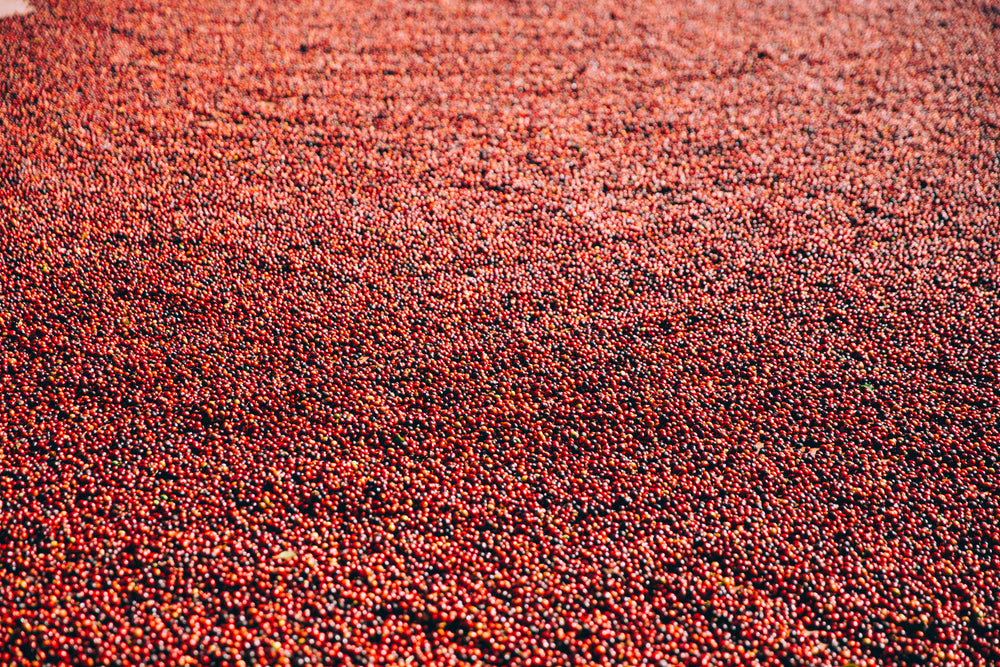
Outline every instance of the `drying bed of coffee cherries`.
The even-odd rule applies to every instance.
[[[996,665],[1000,659],[1000,503],[998,497],[1000,314],[1000,13],[995,2],[605,2],[283,2],[35,0],[35,13],[0,21],[0,665],[826,665]]]

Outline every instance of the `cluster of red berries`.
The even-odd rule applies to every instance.
[[[0,22],[0,665],[691,665],[987,665],[1000,663],[1000,60],[996,3],[868,0],[848,6],[819,2],[345,2],[35,1],[36,12]]]

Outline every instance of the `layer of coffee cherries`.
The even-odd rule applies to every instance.
[[[833,665],[987,665],[1000,663],[1000,532],[997,471],[1000,442],[1000,118],[997,9],[989,3],[645,2],[186,2],[36,0],[34,13],[0,20],[0,665]]]

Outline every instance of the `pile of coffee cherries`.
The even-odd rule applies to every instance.
[[[997,665],[1000,661],[1000,18],[995,2],[864,0],[848,5],[823,2],[398,1],[36,0],[34,13],[0,21],[0,665],[116,666],[393,665]]]

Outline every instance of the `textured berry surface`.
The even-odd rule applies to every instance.
[[[37,0],[34,14],[0,19],[0,665],[305,665],[309,664],[994,665],[1000,662],[1000,505],[998,494],[1000,319],[1000,9],[992,0],[952,2],[414,2]]]

